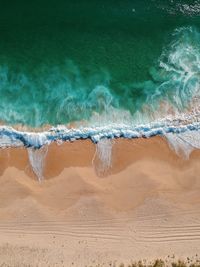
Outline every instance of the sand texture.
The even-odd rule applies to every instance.
[[[112,151],[111,166],[100,160],[102,156],[90,141],[77,141],[73,143],[51,144],[45,152],[44,169],[42,173],[43,181],[39,182],[29,162],[27,149],[8,149],[0,150],[0,266],[118,266],[122,262],[126,264],[136,260],[145,259],[150,261],[156,258],[161,258],[167,261],[173,261],[174,257],[184,259],[188,257],[194,260],[200,253],[200,150],[193,151],[189,160],[179,157],[171,150],[165,140],[159,137],[147,139],[127,140],[120,139],[112,142]],[[107,163],[111,158],[106,158]]]

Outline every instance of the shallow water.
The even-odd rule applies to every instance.
[[[0,120],[7,124],[14,125],[19,124],[37,127],[48,124],[52,125],[65,124],[70,122],[87,120],[96,122],[96,118],[104,116],[107,124],[114,123],[119,113],[124,124],[136,124],[154,121],[158,117],[165,117],[169,114],[185,112],[190,109],[194,100],[198,105],[200,70],[200,1],[172,1],[139,0],[111,1],[85,0],[35,1],[16,0],[13,4],[11,1],[2,2],[0,12]]]

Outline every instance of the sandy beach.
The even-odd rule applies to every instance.
[[[73,143],[51,144],[48,149],[44,163],[43,181],[39,183],[29,162],[27,148],[0,149],[0,266],[118,266],[122,263],[128,264],[133,261],[146,259],[148,262],[160,257],[167,262],[177,259],[189,259],[194,262],[200,255],[200,158],[200,151],[196,150],[191,153],[189,161],[179,157],[169,147],[166,141],[160,137],[130,140],[120,139],[112,141],[112,165],[104,171],[94,144],[90,141],[77,141]]]

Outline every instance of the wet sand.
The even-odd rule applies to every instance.
[[[129,140],[121,139],[113,141],[112,158],[112,166],[108,169],[102,171],[102,164],[98,157],[95,145],[89,141],[77,141],[73,143],[51,144],[48,148],[43,173],[44,179],[40,184],[29,163],[27,148],[0,149],[0,264],[4,263],[8,266],[70,266],[112,266],[111,263],[117,266],[122,262],[126,264],[136,260],[146,259],[150,261],[156,258],[161,258],[167,261],[173,261],[174,257],[184,259],[188,257],[194,260],[200,253],[200,150],[193,151],[189,160],[177,156],[169,147],[165,140],[159,137],[154,138]]]

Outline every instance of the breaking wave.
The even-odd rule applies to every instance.
[[[124,85],[120,93],[109,87],[110,79],[108,72],[104,71],[102,75],[96,76],[88,81],[84,80],[79,71],[72,62],[68,62],[68,75],[56,67],[50,75],[44,75],[37,83],[32,82],[26,76],[21,74],[16,76],[4,67],[0,67],[0,91],[1,95],[0,114],[0,119],[13,127],[7,126],[0,126],[0,147],[21,146],[36,148],[40,148],[53,142],[73,141],[88,138],[97,143],[104,139],[149,137],[159,135],[166,137],[171,144],[185,142],[186,133],[197,133],[200,128],[200,112],[199,108],[200,86],[200,33],[195,27],[183,27],[175,30],[171,36],[172,41],[165,47],[155,66],[150,69],[150,79],[146,81]],[[23,131],[14,129],[16,124],[38,127],[45,125],[56,125],[45,131]],[[195,145],[187,138],[190,147],[198,147],[195,137]],[[140,97],[133,97],[134,92],[140,90]],[[58,126],[76,122],[73,126]],[[30,150],[30,156],[34,161],[34,152]],[[172,146],[179,152],[178,146]],[[177,134],[177,139],[172,137]],[[99,153],[100,157],[105,154]],[[37,165],[35,171],[37,172]]]
[[[97,143],[101,140],[105,138],[111,139],[116,138],[138,138],[142,137],[147,138],[158,135],[164,136],[169,133],[178,134],[186,132],[192,132],[199,131],[200,127],[200,122],[197,118],[196,122],[192,122],[193,120],[198,113],[191,113],[190,116],[184,116],[171,119],[170,116],[167,118],[161,120],[146,124],[134,126],[134,125],[121,124],[117,123],[108,124],[104,126],[88,127],[90,126],[75,128],[69,128],[62,126],[53,127],[47,131],[37,132],[31,132],[16,130],[14,128],[7,126],[0,126],[0,147],[7,147],[11,146],[18,147],[23,146],[27,147],[40,148],[45,145],[48,145],[53,142],[72,141],[83,139],[91,139],[92,142]]]

